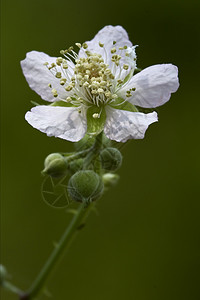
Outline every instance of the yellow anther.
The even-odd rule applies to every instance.
[[[69,49],[65,51],[70,52],[74,49],[73,46],[71,46],[68,48]]]
[[[125,45],[124,48],[125,49],[129,48]]]
[[[100,86],[103,86],[101,87],[106,86],[106,81],[102,80],[100,83]]]
[[[79,48],[81,48],[81,44],[79,43],[75,43],[75,45]]]
[[[104,44],[100,42],[99,41],[99,45],[100,47],[104,47]]]
[[[65,63],[62,65],[63,69],[68,69],[68,65]]]
[[[124,47],[119,47],[119,50],[124,50]]]
[[[49,63],[47,62],[46,61],[43,65],[47,66]]]
[[[124,70],[128,70],[129,66],[130,65],[124,64],[123,67]]]
[[[98,88],[97,92],[99,93],[103,93],[105,91],[101,88]]]
[[[112,99],[115,99],[119,97],[115,94],[112,94]]]
[[[63,58],[62,57],[58,57],[56,60],[56,64],[59,66],[62,64],[63,60]]]
[[[62,76],[61,72],[57,72],[55,76],[57,77],[55,78],[61,78]]]
[[[114,46],[111,50],[112,55],[113,54],[116,53],[116,48]]]
[[[77,74],[77,76],[76,76],[78,80],[82,80],[82,75],[81,74]]]
[[[85,52],[87,56],[91,56],[92,53],[91,52],[87,50],[86,52],[85,50]],[[85,47],[84,49],[86,49]]]
[[[71,85],[67,85],[69,86],[65,87],[66,92],[67,91],[71,91],[73,88],[73,86]]]
[[[85,49],[89,48],[88,47],[87,43],[83,43],[82,47]]]
[[[66,100],[67,102],[71,102],[72,100],[72,98],[71,97],[67,97]]]
[[[49,82],[48,87],[52,88],[52,86]]]
[[[113,45],[117,44],[116,43],[116,41],[113,41]]]
[[[107,91],[105,94],[105,95],[107,98],[111,98],[112,95],[110,91]]]
[[[61,78],[60,83],[60,85],[64,85],[66,82],[66,78]]]
[[[107,81],[107,86],[108,88],[112,86],[112,83],[109,81]]]
[[[86,81],[87,82],[84,82],[83,86],[86,87],[90,86],[88,85],[90,84]]]
[[[56,89],[52,89],[52,91],[51,91],[54,97],[57,97],[58,95],[57,90]]]
[[[97,94],[97,90],[92,90],[91,93],[93,94]]]

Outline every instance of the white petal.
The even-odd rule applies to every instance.
[[[60,80],[53,75],[44,64],[46,61],[50,64],[56,62],[56,57],[51,57],[46,54],[42,52],[33,51],[28,53],[27,52],[26,58],[22,61],[21,62],[21,66],[25,77],[30,87],[36,92],[45,100],[52,102],[59,99],[56,99],[53,95],[51,91],[52,89],[48,87],[49,82],[53,86],[51,87],[57,90],[59,97],[64,99],[67,97],[67,93],[64,88],[64,87],[60,85]],[[62,72],[60,68],[61,67],[57,67],[58,72]]]
[[[143,70],[139,73],[133,76],[127,85],[122,88],[118,93],[118,95],[124,98],[126,97],[126,91],[132,88],[136,88],[136,90],[132,92],[132,97],[126,99],[133,104],[141,107],[150,108],[160,106],[167,102],[170,98],[172,93],[176,92],[179,86],[178,75],[178,68],[171,64],[161,64],[157,65],[151,66]]]
[[[31,125],[35,128],[45,133],[49,136],[53,136],[57,137],[74,142],[79,141],[85,134],[87,128],[86,121],[76,108],[72,107],[63,107],[45,106],[37,106],[31,109],[31,111],[26,113],[25,118],[28,122]]]
[[[157,114],[156,112],[146,114],[137,112],[131,112],[123,110],[114,109],[110,107],[106,110],[107,116],[106,123],[104,129],[105,134],[109,139],[114,140],[118,142],[125,142],[129,139],[140,139],[144,138],[145,132],[150,124],[155,122],[158,121]]]
[[[124,28],[120,26],[114,26],[108,25],[101,29],[95,36],[91,41],[87,41],[88,47],[87,51],[88,50],[92,52],[101,54],[105,61],[107,63],[111,66],[112,65],[111,58],[113,54],[110,52],[112,48],[115,47],[118,49],[118,47],[121,47],[126,46],[131,48],[132,44],[129,40],[128,34]],[[125,51],[119,51],[117,50],[116,54],[120,54],[121,56],[125,55]],[[99,47],[99,42],[103,43],[104,44],[104,48]],[[82,50],[80,50],[80,51],[80,56],[84,55]],[[113,47],[113,40],[117,43]]]

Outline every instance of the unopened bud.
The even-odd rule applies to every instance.
[[[69,164],[69,168],[72,174],[73,174],[79,171],[83,168],[83,162],[84,162],[83,158],[78,158],[80,159],[77,159],[73,161],[70,163]]]
[[[103,175],[102,178],[102,179],[104,183],[105,188],[109,188],[114,186],[118,183],[119,179],[119,175],[117,174],[111,173],[107,173]]]
[[[48,155],[45,160],[44,165],[45,168],[44,169],[42,172],[43,174],[47,174],[51,176],[52,177],[60,177],[65,176],[67,172],[68,164],[64,157],[61,154],[57,153],[53,153],[49,155]]]
[[[104,186],[103,183],[102,179],[100,178],[98,174],[91,170],[81,170],[83,171],[79,171],[72,176],[69,181],[68,186],[68,192],[70,197],[75,201],[82,202],[85,200],[94,201],[96,200],[102,195]]]
[[[105,170],[114,171],[115,171],[120,168],[120,167],[122,163],[122,156],[119,150],[115,148],[109,147],[101,151],[100,155],[102,166]]]

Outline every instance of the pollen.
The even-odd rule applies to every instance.
[[[130,57],[133,51],[129,48],[127,46],[115,47],[117,41],[113,41],[113,45],[110,50],[106,48],[100,40],[98,44],[102,50],[102,54],[90,51],[87,43],[74,43],[81,51],[81,57],[74,51],[72,46],[65,50],[61,50],[60,52],[64,57],[60,57],[56,58],[55,63],[51,63],[45,62],[44,64],[58,81],[60,85],[64,88],[68,95],[65,99],[59,98],[57,90],[53,88],[52,91],[53,96],[78,107],[95,105],[99,107],[114,102],[118,97],[117,93],[123,84],[125,78],[131,70],[131,67],[129,63]],[[131,97],[134,90],[133,88],[126,91],[126,97]],[[100,114],[94,113],[92,118],[98,118]],[[112,60],[109,62],[108,57]],[[51,84],[47,85],[52,88]],[[124,56],[128,58],[124,60]]]

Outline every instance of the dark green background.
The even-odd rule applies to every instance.
[[[121,25],[126,29],[133,44],[137,44],[138,66],[144,68],[154,64],[171,62],[179,67],[181,87],[166,105],[158,109],[159,123],[151,125],[144,140],[129,142],[123,149],[124,160],[120,173],[121,179],[117,187],[109,191],[98,203],[99,215],[91,214],[85,229],[74,243],[48,283],[53,299],[92,300],[128,299],[143,300],[200,300],[200,237],[199,160],[199,24],[200,1],[196,0],[141,1],[51,1],[3,0],[1,4],[2,8],[2,50],[1,55],[2,75],[1,79],[2,91],[1,117],[2,127],[1,141],[2,155],[1,221],[2,225],[1,244],[2,263],[6,265],[14,283],[24,289],[28,288],[34,278],[52,249],[52,242],[59,238],[70,218],[65,211],[49,208],[41,199],[40,190],[42,179],[40,174],[45,156],[52,152],[72,150],[73,144],[60,139],[50,138],[30,126],[24,119],[24,114],[31,108],[31,100],[38,102],[39,97],[28,86],[22,74],[19,63],[25,56],[26,52],[33,50],[43,51],[51,55],[59,56],[59,50],[70,46],[74,43],[92,39],[95,33],[107,24]],[[2,300],[17,299],[13,295],[3,292]],[[48,299],[45,295],[39,299]]]

